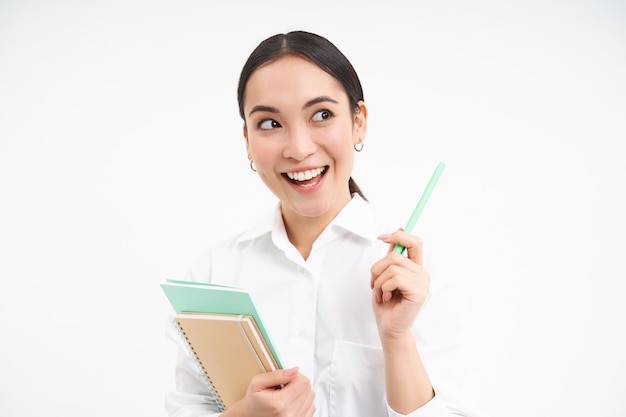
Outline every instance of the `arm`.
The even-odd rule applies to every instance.
[[[385,359],[385,378],[388,404],[395,411],[402,414],[408,414],[428,403],[434,396],[433,388],[417,348],[416,342],[411,329],[412,324],[425,301],[429,290],[430,276],[422,266],[422,245],[420,239],[405,232],[397,232],[390,235],[384,235],[379,238],[392,245],[387,256],[372,267],[372,302]],[[393,245],[400,243],[407,248],[408,256],[404,256],[392,251]]]
[[[385,378],[388,404],[394,410],[401,414],[408,414],[429,402],[434,396],[434,390],[417,349],[414,337],[410,333],[405,336],[385,343],[383,349],[385,361]]]
[[[449,417],[453,416],[480,417],[480,384],[474,354],[462,308],[464,304],[463,299],[453,282],[445,278],[448,271],[448,263],[429,263],[429,272],[433,273],[433,282],[422,266],[422,247],[420,239],[403,232],[396,232],[380,238],[390,244],[401,243],[409,249],[408,257],[399,257],[390,253],[372,267],[373,306],[384,353],[388,412],[390,416],[400,416],[410,412],[410,417]],[[424,404],[427,393],[430,389],[431,399]],[[412,327],[412,338],[407,334],[408,325]]]
[[[221,413],[216,401],[203,376],[203,372],[184,342],[177,330],[173,320],[169,320],[167,328],[167,336],[179,346],[179,352],[175,370],[176,390],[167,395],[165,405],[168,415],[178,417],[260,417],[285,416],[312,417],[315,411],[314,400],[315,395],[308,378],[298,372],[297,368],[275,371],[257,375],[250,381],[245,397],[234,403],[225,411]],[[187,280],[194,281],[209,282],[214,265],[211,256],[203,256],[192,267],[186,276]]]

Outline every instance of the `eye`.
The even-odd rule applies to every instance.
[[[278,122],[272,119],[267,119],[259,122],[257,126],[261,129],[264,130],[268,130],[277,128],[282,127]]]
[[[322,110],[315,112],[312,118],[313,121],[321,121],[330,119],[333,115],[329,110]]]

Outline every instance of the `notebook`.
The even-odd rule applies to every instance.
[[[234,402],[244,397],[248,384],[254,375],[282,368],[281,362],[269,336],[263,325],[260,314],[248,292],[238,288],[196,282],[169,280],[161,286],[173,307],[176,314],[174,318],[175,324],[201,370],[207,385],[214,395],[218,404],[222,411],[226,409]]]
[[[186,342],[202,371],[222,411],[228,408],[231,404],[244,397],[250,380],[257,374],[278,369],[278,365],[266,345],[252,316],[187,313],[183,312],[174,318],[180,333]]]

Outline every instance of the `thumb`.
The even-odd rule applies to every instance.
[[[288,383],[291,382],[298,373],[299,367],[293,367],[285,370],[281,369],[266,373],[258,375],[253,379],[252,384],[256,390],[262,390],[270,388],[279,388]]]

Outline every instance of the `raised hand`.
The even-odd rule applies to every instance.
[[[372,301],[380,336],[383,343],[389,338],[393,338],[405,335],[410,331],[411,326],[428,295],[430,282],[430,276],[422,265],[423,252],[421,239],[401,230],[378,237],[390,245],[389,251],[385,257],[373,265],[371,269],[371,275]],[[393,247],[398,243],[406,247],[407,251],[407,256],[394,252]]]

